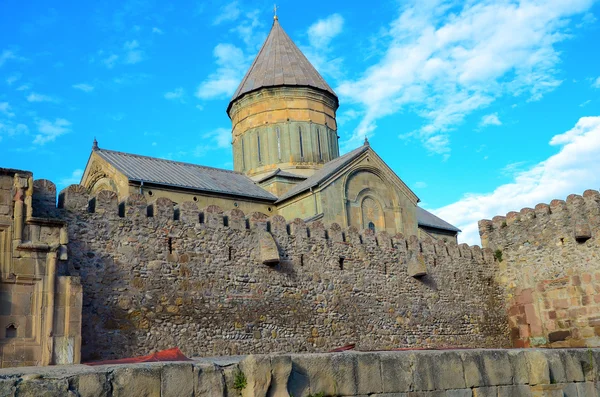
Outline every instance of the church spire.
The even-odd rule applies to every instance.
[[[273,25],[269,34],[259,53],[234,94],[228,108],[228,113],[235,101],[249,93],[267,87],[290,86],[315,88],[332,96],[337,103],[337,95],[280,26],[275,9],[275,13]]]

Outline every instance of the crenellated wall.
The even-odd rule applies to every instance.
[[[510,212],[505,216],[497,216],[491,220],[483,220],[479,222],[482,245],[491,249],[497,258],[499,270],[497,281],[505,289],[511,336],[514,346],[550,346],[554,347],[577,346],[600,346],[600,235],[600,192],[588,189],[582,195],[571,195],[565,200],[554,200],[549,204],[539,204],[534,208],[525,208],[518,212]]]
[[[504,347],[509,344],[502,290],[494,281],[496,265],[491,250],[402,236],[340,228],[337,224],[326,226],[317,221],[307,225],[299,218],[288,224],[283,217],[254,213],[247,215],[236,209],[225,212],[213,205],[200,210],[194,202],[186,202],[176,207],[165,197],[148,204],[144,196],[132,195],[120,204],[113,192],[103,191],[91,198],[83,187],[74,185],[61,192],[59,205],[63,218],[69,225],[69,274],[82,276],[83,292],[82,358],[88,360],[144,354],[155,350],[178,346],[189,356],[276,352],[324,351],[351,343],[362,349],[383,349],[414,346]]]

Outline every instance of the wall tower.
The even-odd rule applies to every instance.
[[[227,111],[232,123],[232,140],[234,159],[234,169],[256,180],[277,169],[285,170],[301,176],[309,177],[327,162],[339,157],[339,152],[336,119],[336,111],[339,105],[337,96],[331,88],[284,31],[275,17],[271,31],[256,58],[237,89],[228,107]]]

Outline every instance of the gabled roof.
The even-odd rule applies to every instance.
[[[422,208],[417,207],[417,217],[418,225],[421,226],[440,229],[455,232],[461,232],[461,230]]]
[[[302,192],[318,185],[327,179],[369,149],[369,145],[364,145],[344,155],[334,159],[324,164],[322,168],[314,173],[314,174],[304,181],[296,185],[279,198],[278,203],[296,195]]]
[[[265,200],[274,202],[276,197],[255,184],[249,177],[238,172],[186,163],[150,157],[102,149],[97,149],[93,151],[127,177],[130,181],[134,181],[186,189]]]
[[[276,169],[276,170],[268,174],[257,181],[257,183],[261,183],[276,176],[291,179],[304,180],[308,178],[308,177],[291,173],[286,171],[284,171],[279,168]]]
[[[266,87],[287,86],[299,86],[315,88],[327,92],[337,98],[336,94],[284,31],[281,27],[277,19],[275,19],[269,35],[251,66],[231,99],[228,110],[231,108],[233,102],[247,93]]]

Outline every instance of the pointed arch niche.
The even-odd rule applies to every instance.
[[[395,233],[402,230],[400,211],[398,204],[397,194],[389,182],[387,182],[379,169],[373,167],[356,169],[349,174],[344,182],[345,186],[345,202],[347,226],[354,226],[360,229],[373,229],[376,231],[386,231],[390,233]]]

